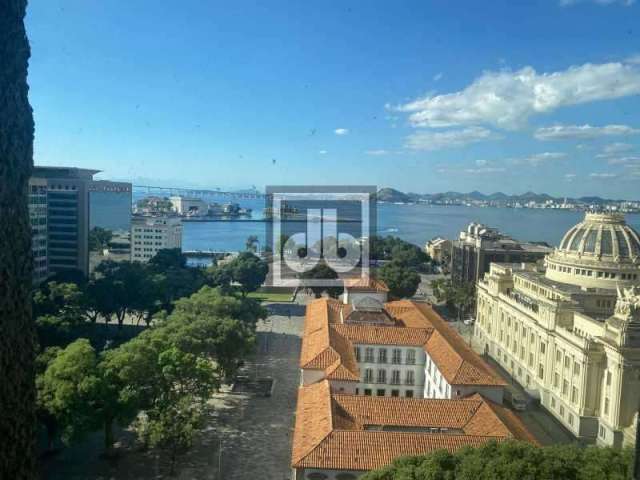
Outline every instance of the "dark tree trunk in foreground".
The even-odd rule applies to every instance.
[[[34,435],[36,422],[35,409],[34,358],[35,335],[31,314],[31,230],[29,221],[27,189],[33,163],[33,116],[28,100],[27,68],[30,52],[24,25],[26,0],[0,0],[0,479],[35,479],[35,444]]]

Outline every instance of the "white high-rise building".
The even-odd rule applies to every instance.
[[[181,248],[182,244],[182,224],[180,218],[166,216],[156,217],[134,216],[131,222],[131,257],[132,261],[146,262],[151,258],[160,250],[164,249]]]

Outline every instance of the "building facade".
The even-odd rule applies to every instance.
[[[318,299],[307,306],[300,361],[302,385],[308,385],[327,379],[336,392],[358,395],[447,399],[462,398],[477,392],[498,404],[502,403],[505,383],[428,304],[415,303],[407,300],[383,303],[375,296],[358,298],[353,304],[331,299]],[[353,292],[343,298],[354,298]]]
[[[459,285],[467,283],[476,284],[489,269],[490,263],[509,263],[532,262],[543,259],[547,254],[551,252],[552,248],[542,245],[520,242],[501,233],[497,230],[481,224],[471,223],[465,231],[461,232],[458,240],[452,242],[451,251],[451,279],[454,284]]]
[[[147,262],[151,258],[160,250],[165,249],[182,248],[182,223],[180,218],[168,216],[156,216],[152,217],[144,216],[133,216],[131,222],[131,261]]]
[[[381,297],[386,287],[377,281],[354,282],[348,282],[342,301],[326,298],[318,299],[307,305],[300,360],[301,373],[292,450],[293,480],[354,480],[369,470],[381,468],[401,456],[426,454],[439,449],[451,451],[488,442],[515,439],[538,443],[518,418],[501,404],[505,383],[428,304],[405,300],[385,303]]]
[[[448,266],[451,261],[451,254],[452,244],[451,240],[446,239],[438,237],[427,242],[425,246],[425,250],[428,255],[436,262],[440,264]]]
[[[53,274],[67,270],[79,270],[85,275],[89,275],[89,256],[88,239],[90,224],[90,192],[128,192],[130,199],[131,191],[131,184],[123,182],[97,181],[92,178],[99,170],[84,169],[72,167],[55,167],[35,166],[30,181],[46,191],[47,254],[47,274]]]
[[[173,196],[169,198],[173,209],[177,214],[187,216],[205,216],[208,212],[208,205],[203,199],[181,196]]]
[[[579,439],[604,445],[620,446],[633,443],[635,438],[635,422],[640,400],[640,237],[619,214],[586,214],[584,221],[569,230],[556,250],[545,258],[544,264],[492,264],[490,271],[477,285],[477,316],[475,334],[484,346],[484,350],[504,368],[532,395],[539,398],[542,405]]]
[[[32,232],[33,275],[33,284],[37,285],[47,278],[48,274],[47,247],[47,183],[45,179],[39,178],[31,178],[28,185],[29,191],[29,213]]]

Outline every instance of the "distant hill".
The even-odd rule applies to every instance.
[[[377,201],[390,202],[396,202],[409,203],[413,201],[413,197],[407,194],[392,188],[383,188],[378,191],[377,196]]]
[[[451,191],[440,193],[427,194],[411,193],[405,193],[389,187],[378,190],[378,201],[391,202],[414,203],[426,201],[436,203],[442,203],[482,201],[489,202],[496,204],[508,204],[519,203],[524,204],[529,202],[542,203],[550,200],[559,203],[564,201],[565,197],[554,197],[545,193],[537,193],[529,191],[519,195],[508,195],[502,192],[487,194],[477,191],[466,193]],[[620,202],[620,200],[614,200],[606,199],[596,196],[587,196],[578,198],[565,198],[568,202],[577,204],[596,205],[602,205],[611,202]]]

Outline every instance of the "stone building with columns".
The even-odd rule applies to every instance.
[[[640,235],[627,224],[622,214],[587,213],[583,221],[568,231],[557,248],[545,258],[544,264],[491,264],[490,270],[477,284],[477,319],[474,332],[486,352],[513,376],[531,395],[539,398],[542,405],[579,439],[604,445],[620,446],[634,443],[636,417],[640,404]]]

